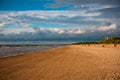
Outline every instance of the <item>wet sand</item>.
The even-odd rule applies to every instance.
[[[113,47],[113,45],[105,45],[103,48],[102,45],[89,45],[91,46],[85,45],[68,45],[70,46],[65,46],[49,50],[32,52],[28,54],[23,54],[18,56],[14,56],[3,58],[0,59],[0,80],[120,80],[120,45],[116,47]]]

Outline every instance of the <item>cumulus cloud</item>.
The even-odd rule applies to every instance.
[[[103,26],[98,28],[99,31],[106,31],[113,30],[117,29],[117,25],[116,24],[112,24],[109,26]]]
[[[29,33],[30,32],[34,32],[32,33],[36,32],[31,28],[26,27],[24,28],[2,28],[2,32],[0,32],[2,34],[8,35],[9,34],[19,34],[25,32]]]
[[[40,32],[48,33],[51,32],[49,33],[63,34],[84,34],[90,32],[94,32],[98,31],[103,32],[108,31],[115,30],[119,27],[117,25],[113,23],[114,24],[110,24],[103,26],[88,28],[45,28],[35,27],[31,28],[27,27],[21,28],[4,28],[4,31],[1,33],[6,34],[12,34],[10,33],[18,34],[22,32],[37,32],[35,33]]]
[[[7,23],[0,23],[0,27],[2,27]]]
[[[21,41],[28,40],[38,40],[42,41],[45,40],[49,41],[54,40],[52,41],[57,40],[72,40],[79,41],[83,40],[83,41],[85,40],[96,41],[100,39],[102,39],[106,36],[120,36],[118,33],[120,33],[120,28],[115,24],[109,24],[109,25],[97,27],[93,27],[92,29],[90,28],[41,28],[37,27],[31,28],[28,27],[24,28],[18,28],[14,29],[16,28],[12,29],[10,28],[2,30],[2,32],[0,32],[0,35],[2,35],[0,38],[0,40],[19,40],[17,41],[21,40],[19,41],[23,40]]]
[[[29,24],[24,24],[25,27],[29,27]]]
[[[7,21],[9,22],[4,22],[0,23],[0,27],[4,27],[5,25],[13,23],[13,21]]]

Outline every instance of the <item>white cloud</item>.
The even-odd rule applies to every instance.
[[[5,30],[1,32],[4,34],[19,34],[23,32],[33,32],[31,33],[39,32],[48,33],[48,35],[50,31],[51,33],[50,34],[52,33],[55,34],[53,33],[58,34],[81,34],[85,33],[86,30],[82,29],[78,28],[80,29],[74,28],[76,29],[73,29],[69,28],[71,29],[67,28],[69,29],[61,28],[38,28],[40,27],[35,28],[31,28],[25,27],[27,28],[9,28],[3,29]]]
[[[43,29],[45,30],[49,31],[48,30],[54,33],[61,34],[82,34],[86,32],[86,30],[79,28],[73,28],[75,29],[70,28],[66,29],[67,28],[52,28],[48,29]]]
[[[28,27],[24,28],[6,28],[0,33],[5,34],[19,34],[23,32],[34,32],[32,33],[36,32],[31,28],[26,28]]]
[[[69,17],[82,16],[98,16],[102,14],[99,12],[91,13],[87,13],[80,11],[20,11],[22,12],[18,12],[23,15],[23,14],[28,16],[41,18],[45,18],[49,17],[47,18],[51,17],[62,16],[60,15]]]
[[[29,27],[29,24],[24,24],[24,27]]]
[[[59,28],[51,28],[50,31],[55,32],[59,34],[66,33],[65,29]]]
[[[102,26],[97,29],[100,31],[106,31],[113,30],[117,29],[117,25],[116,24],[112,24],[109,26]]]
[[[5,26],[7,24],[13,23],[10,21],[8,22],[6,22],[0,23],[0,28]]]
[[[118,33],[120,32],[120,28],[116,26],[118,25],[115,24],[110,24],[112,25],[104,26],[89,28],[42,28],[36,27],[32,28],[28,27],[16,28],[1,28],[0,32],[0,36],[2,33],[2,37],[1,35],[0,40],[17,40],[15,39],[20,40],[49,40],[47,41],[52,40],[85,40],[83,39],[90,40],[94,40],[99,39],[103,37],[103,39],[105,35],[109,36],[120,36]],[[114,35],[113,34],[114,32]]]
[[[2,27],[7,23],[3,22],[5,23],[0,23],[0,29]]]
[[[49,34],[53,33],[54,34],[83,34],[96,32],[100,31],[98,32],[104,32],[112,30],[116,30],[117,29],[117,25],[116,24],[112,24],[110,25],[102,26],[90,28],[42,28],[36,27],[32,28],[28,27],[18,28],[9,28],[3,29],[5,30],[1,33],[6,34],[12,34],[10,33],[18,34],[22,32],[33,32],[31,33],[40,32]],[[24,24],[28,26],[30,24]]]
[[[83,29],[77,28],[79,29],[72,29],[68,30],[68,33],[73,34],[82,34],[86,32],[86,31],[87,30]]]
[[[37,21],[45,22],[43,21],[47,20],[47,22],[51,22],[51,20],[59,20],[63,19],[61,20],[66,20],[70,18],[78,16],[85,17],[89,17],[98,16],[102,14],[100,12],[88,13],[83,12],[79,11],[11,11],[5,12],[7,11],[1,11],[0,14],[0,22],[9,22],[9,21],[14,23],[15,24],[16,22],[17,26],[19,24],[23,24],[23,23],[27,24],[34,21],[36,22]],[[63,17],[60,17],[61,16]],[[58,22],[59,24],[59,21]]]

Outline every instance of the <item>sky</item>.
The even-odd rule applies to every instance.
[[[100,39],[104,39],[107,37],[116,36],[120,37],[120,1],[118,0],[0,0],[0,41],[99,41]]]

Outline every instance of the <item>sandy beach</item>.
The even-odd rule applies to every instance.
[[[120,80],[120,45],[116,46],[118,47],[113,47],[113,45],[105,45],[103,48],[102,45],[89,45],[91,46],[85,45],[67,45],[69,46],[65,46],[52,49],[49,50],[39,51],[29,53],[16,56],[7,57],[3,58],[0,59],[0,80]]]

